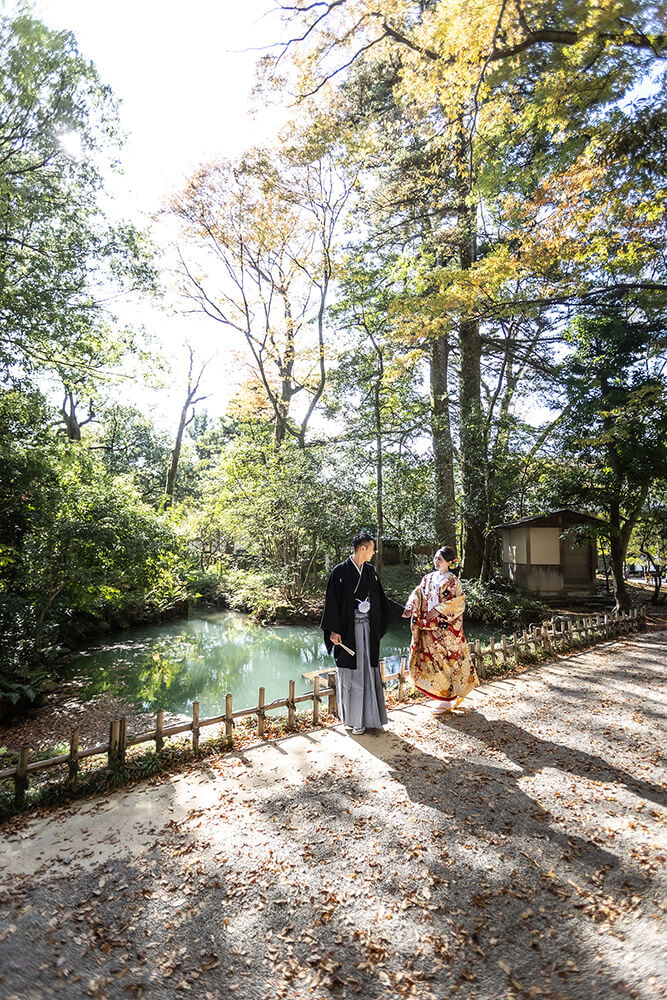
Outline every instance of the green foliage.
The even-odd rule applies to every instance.
[[[354,468],[334,468],[325,462],[325,452],[315,448],[301,449],[288,440],[278,449],[265,432],[258,430],[256,434],[243,433],[231,443],[210,475],[206,484],[204,506],[233,543],[261,567],[269,570],[275,582],[291,597],[298,596],[318,569],[322,572],[325,553],[346,553],[355,527],[371,521],[367,495],[354,475]]]
[[[540,621],[549,616],[550,610],[543,602],[518,593],[507,591],[495,591],[489,586],[473,580],[465,580],[463,584],[466,600],[466,616],[471,620],[489,625],[498,626],[512,631],[530,622]]]
[[[564,451],[576,457],[577,470],[572,470],[571,488],[590,508],[600,510],[606,521],[606,535],[614,545],[619,542],[624,557],[632,528],[640,514],[652,484],[667,479],[667,380],[665,376],[664,334],[661,327],[647,322],[645,317],[620,309],[606,314],[581,316],[570,324],[565,337],[572,349],[561,368],[568,409],[562,425],[562,446]],[[587,469],[585,478],[576,473],[583,468]]]
[[[38,663],[48,661],[57,652],[58,644],[71,642],[102,625],[123,624],[173,605],[185,595],[184,543],[169,520],[140,500],[131,476],[113,475],[83,443],[68,442],[51,433],[45,401],[34,391],[21,394],[15,389],[0,395],[0,457],[5,471],[0,492],[1,517],[0,522],[0,693],[5,691],[13,701],[18,693],[33,697],[44,678]]]
[[[65,372],[76,381],[83,371],[75,366],[79,360],[89,370],[105,365],[114,351],[99,295],[92,290],[104,280],[150,283],[151,278],[142,237],[128,224],[112,229],[98,209],[97,198],[101,185],[100,162],[107,145],[117,142],[114,101],[110,92],[101,82],[92,64],[81,57],[72,34],[52,31],[25,12],[14,18],[0,15],[0,103],[4,111],[0,123],[0,201],[3,207],[3,226],[0,241],[0,366],[13,375],[17,362],[26,370],[66,365]],[[72,141],[81,148],[74,153],[68,146]]]
[[[151,506],[159,507],[164,497],[165,478],[172,442],[167,434],[156,429],[151,419],[132,405],[113,403],[102,409],[98,423],[91,428],[93,446],[99,451],[103,463],[110,474],[131,477],[135,483],[142,499]]]

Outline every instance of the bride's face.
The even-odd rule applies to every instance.
[[[435,570],[444,573],[449,569],[449,564],[439,552],[433,559]]]

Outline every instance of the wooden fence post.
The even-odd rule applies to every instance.
[[[386,660],[381,658],[379,666],[381,683],[384,691],[386,692],[387,685],[386,676]]]
[[[193,701],[192,714],[193,718],[192,725],[192,743],[193,753],[197,754],[199,750],[199,739],[200,731],[199,720],[200,716],[199,711],[199,701]]]
[[[113,720],[110,724],[108,754],[108,766],[113,767],[124,766],[125,760],[125,718]]]
[[[565,627],[565,637],[566,645],[568,649],[572,648],[573,643],[572,622],[569,618],[565,619],[563,623]]]
[[[327,710],[329,715],[336,715],[337,708],[336,707],[336,672],[331,672],[327,674],[327,685],[331,692],[328,696],[328,703]]]
[[[126,726],[127,722],[126,717],[121,717],[119,729],[119,763],[121,767],[125,767],[126,761],[126,738],[127,740]]]
[[[156,718],[155,741],[156,755],[162,751],[164,744],[163,730],[164,722],[164,709],[158,709]]]
[[[260,686],[258,696],[258,737],[263,738],[265,730],[266,713],[264,709],[265,701],[265,688]]]
[[[14,781],[15,783],[15,795],[14,793],[15,805],[19,808],[23,806],[28,785],[28,780],[27,769],[30,751],[30,747],[27,743],[20,748]]]
[[[506,669],[508,661],[508,654],[507,639],[505,633],[502,636],[502,649],[503,665]]]
[[[226,738],[227,743],[230,747],[233,742],[233,729],[232,706],[232,694],[228,693],[226,696],[225,707],[225,716]]]
[[[532,624],[531,629],[532,640],[534,648],[535,656],[539,657],[538,632],[537,626]]]
[[[481,647],[481,643],[478,638],[475,642],[475,649],[474,654],[475,664],[479,678],[484,680],[486,677],[486,673],[483,655]]]
[[[78,728],[73,728],[70,739],[70,749],[68,761],[68,781],[73,784],[77,783],[79,764],[78,760],[79,740],[79,732]]]
[[[115,759],[116,749],[118,741],[117,729],[118,725],[117,720],[112,720],[109,725],[109,735],[107,757],[107,762],[110,768],[113,764]]]
[[[542,641],[543,649],[550,654],[554,654],[554,647],[549,634],[548,628],[548,624],[545,622],[543,622],[541,630],[542,634]]]
[[[513,636],[513,650],[515,662],[515,665],[518,666],[520,662],[519,643],[518,633],[514,631]]]
[[[295,680],[289,680],[288,707],[288,729],[293,730],[296,726],[296,716],[295,693]]]
[[[313,701],[312,722],[313,726],[319,726],[319,712],[320,698],[319,694],[320,678],[318,674],[316,674],[313,681]]]
[[[491,657],[492,667],[495,671],[497,667],[497,659],[495,647],[495,638],[491,635],[489,644],[490,646],[490,653]]]
[[[399,702],[403,701],[405,695],[406,675],[406,657],[401,657],[399,675],[398,696]]]
[[[604,616],[603,622],[604,628],[604,635],[607,639],[609,636],[609,617],[606,613]]]

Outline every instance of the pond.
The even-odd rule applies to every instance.
[[[68,664],[66,676],[76,682],[78,699],[84,703],[107,691],[132,702],[138,712],[155,712],[159,707],[170,713],[191,713],[193,701],[199,700],[201,718],[224,713],[226,693],[232,693],[235,710],[256,705],[259,686],[265,687],[267,702],[287,696],[289,679],[295,680],[297,695],[308,692],[313,684],[301,675],[314,670],[332,668],[332,658],[327,655],[320,629],[315,626],[276,626],[265,628],[254,624],[244,615],[227,611],[203,611],[182,620],[125,631],[77,654]],[[381,655],[387,659],[388,669],[392,669],[409,648],[410,634],[407,623],[391,630],[382,640]],[[489,631],[471,626],[465,630],[468,638],[487,638]]]

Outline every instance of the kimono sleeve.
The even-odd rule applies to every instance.
[[[406,601],[405,605],[405,609],[411,609],[413,617],[417,611],[418,612],[419,608],[421,588],[422,584],[420,584],[413,589]]]
[[[438,605],[437,608],[439,614],[446,618],[451,622],[453,622],[463,617],[466,600],[461,581],[457,579],[453,598]]]
[[[320,626],[324,634],[324,639],[327,650],[330,654],[333,647],[330,637],[331,632],[342,634],[341,619],[341,588],[336,579],[336,571],[331,573],[328,581],[323,614]]]

